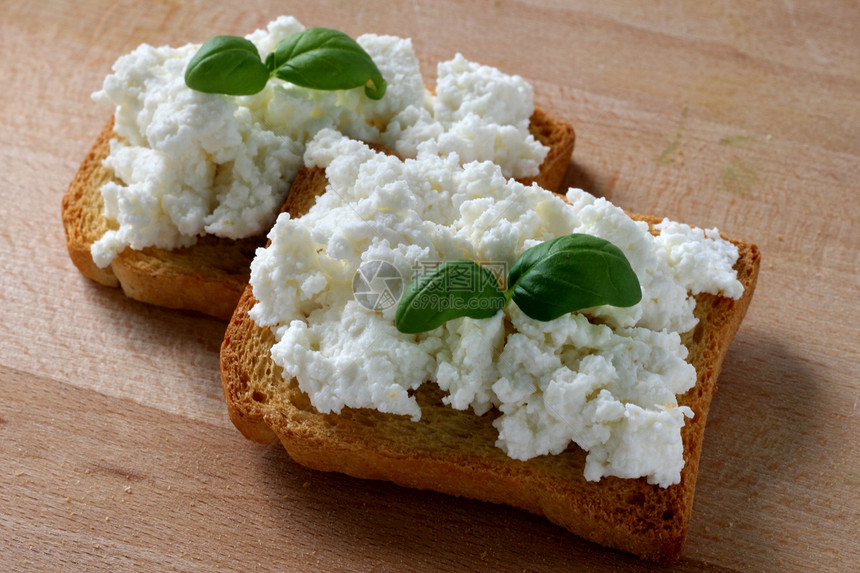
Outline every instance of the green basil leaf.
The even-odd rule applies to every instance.
[[[449,320],[465,316],[478,319],[491,317],[508,303],[505,295],[499,290],[496,278],[490,270],[470,260],[454,260],[443,263],[432,272],[418,277],[407,287],[399,303],[395,316],[395,325],[399,331],[411,334],[432,330]]]
[[[273,55],[268,56],[266,64],[276,77],[302,87],[324,90],[349,89],[365,85],[365,94],[372,99],[379,99],[384,96],[387,85],[373,60],[360,45],[344,33],[326,28],[312,28],[290,36],[279,42]]]
[[[234,36],[216,36],[205,42],[191,59],[185,71],[185,82],[188,87],[201,92],[231,95],[250,95],[260,92],[269,80],[269,71],[262,61],[255,45],[247,39]]]
[[[641,290],[638,278],[621,250],[610,242],[586,234],[571,234],[542,243],[524,252],[514,264],[509,275],[509,286],[507,294],[529,317],[543,321],[552,320],[570,312],[602,305],[625,307],[633,306],[641,300]]]

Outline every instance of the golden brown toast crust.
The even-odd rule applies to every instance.
[[[680,483],[664,489],[640,479],[602,478],[598,483],[584,480],[585,453],[574,445],[558,456],[543,456],[524,462],[509,459],[495,444],[498,432],[491,424],[497,412],[479,416],[442,405],[442,392],[433,384],[424,384],[415,394],[423,413],[420,422],[367,409],[345,408],[339,415],[318,413],[294,381],[283,381],[281,370],[268,355],[275,338],[268,328],[259,328],[247,315],[255,302],[250,285],[246,288],[225,334],[221,352],[222,381],[229,415],[236,427],[249,439],[266,444],[279,439],[294,460],[313,469],[336,471],[362,478],[387,480],[402,485],[517,506],[545,517],[582,537],[665,564],[678,560],[686,537],[708,409],[724,357],[753,296],[760,260],[759,250],[753,245],[733,240],[741,252],[736,268],[746,291],[739,301],[706,294],[696,296],[699,325],[683,337],[698,375],[697,385],[678,399],[680,404],[689,406],[696,414],[682,429],[685,463]],[[313,198],[325,189],[323,169],[304,169],[294,183],[295,197]],[[302,215],[314,201],[296,199],[287,208],[295,215]],[[654,226],[660,218],[633,216]]]
[[[90,251],[91,246],[109,229],[116,229],[116,223],[103,216],[103,201],[100,191],[102,185],[114,176],[101,164],[109,153],[109,141],[115,137],[112,118],[104,128],[84,160],[63,199],[62,214],[70,258],[81,273],[101,284],[112,287],[121,287],[126,295],[134,299],[164,307],[194,310],[228,321],[249,278],[249,268],[255,249],[265,243],[264,235],[238,240],[225,239],[207,235],[199,238],[198,243],[189,248],[168,250],[151,247],[140,250],[125,248],[105,270],[95,266]],[[551,148],[537,176],[523,181],[528,184],[534,181],[548,189],[558,189],[567,171],[575,140],[573,128],[567,122],[554,118],[536,107],[529,128],[536,139]]]

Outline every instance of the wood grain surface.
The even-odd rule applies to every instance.
[[[293,14],[306,25],[411,37],[429,83],[435,80],[435,63],[459,53],[529,79],[538,104],[573,123],[579,135],[568,182],[637,212],[660,214],[759,244],[764,261],[754,302],[726,360],[709,417],[689,538],[677,571],[856,571],[860,560],[860,412],[860,205],[860,9],[855,1],[582,1],[573,0],[229,2],[0,1],[0,117],[0,305],[0,571],[62,570],[209,571],[651,571],[651,565],[577,539],[543,519],[509,508],[310,471],[294,464],[279,447],[263,447],[245,441],[227,420],[218,374],[218,350],[225,325],[213,319],[141,305],[81,277],[67,257],[60,217],[60,197],[111,111],[90,100],[117,57],[144,42],[154,45],[200,42],[218,33],[246,34],[281,14]]]

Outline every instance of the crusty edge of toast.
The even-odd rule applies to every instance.
[[[228,321],[249,278],[249,269],[255,247],[263,245],[263,235],[237,241],[209,236],[201,237],[196,245],[185,249],[167,250],[152,247],[140,250],[126,248],[106,269],[99,268],[92,259],[90,248],[113,224],[103,216],[103,203],[100,187],[112,178],[112,173],[101,164],[109,153],[111,139],[115,137],[112,117],[101,132],[86,156],[63,198],[62,215],[69,257],[83,275],[107,287],[120,287],[127,296],[136,300],[168,308],[193,310]],[[558,189],[566,175],[575,141],[574,129],[565,121],[553,117],[536,107],[530,126],[532,135],[550,149],[538,176],[524,181],[528,183],[536,182],[547,189]]]
[[[108,221],[103,217],[93,215],[94,211],[101,211],[103,206],[101,193],[94,194],[92,189],[98,189],[112,178],[110,172],[102,166],[102,161],[109,155],[110,141],[114,134],[113,129],[114,121],[112,116],[97,137],[80,166],[62,199],[62,215],[68,252],[72,261],[82,274],[95,281],[106,286],[119,287],[119,281],[110,267],[102,269],[95,264],[89,248],[108,227]],[[90,206],[97,201],[98,205]]]
[[[281,369],[271,361],[267,351],[275,341],[270,330],[256,326],[247,314],[255,302],[250,285],[246,288],[227,329],[221,350],[221,369],[223,386],[229,417],[243,435],[262,444],[279,440],[296,462],[314,469],[341,472],[356,477],[391,481],[397,484],[516,506],[541,515],[582,537],[660,563],[673,563],[681,554],[689,523],[708,409],[726,352],[744,316],[754,292],[761,256],[756,246],[733,240],[741,252],[736,268],[746,291],[739,300],[705,294],[696,296],[699,325],[684,337],[698,376],[696,386],[678,399],[680,404],[690,406],[696,414],[681,430],[686,460],[680,484],[664,489],[647,484],[644,478],[636,480],[604,478],[598,482],[585,482],[581,475],[585,454],[573,446],[556,459],[548,455],[525,462],[510,460],[500,450],[480,457],[406,447],[390,436],[374,435],[371,421],[397,417],[365,410],[357,423],[358,411],[347,408],[340,415],[316,413],[296,386],[292,391],[304,404],[270,402],[265,390],[281,383]],[[304,170],[297,187],[304,196],[320,192],[320,170]],[[574,468],[564,480],[553,477],[554,465]],[[653,226],[661,220],[655,217],[633,216]],[[294,213],[302,213],[313,200],[305,200]],[[425,411],[424,396],[416,395]],[[470,411],[450,415],[474,416]]]
[[[553,191],[559,191],[567,174],[575,144],[576,135],[572,125],[560,119],[554,118],[541,108],[536,106],[530,120],[529,128],[532,135],[542,144],[550,148],[541,165],[539,174],[533,178],[526,178],[519,180],[524,184],[536,183],[542,188]]]

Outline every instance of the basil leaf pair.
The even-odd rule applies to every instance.
[[[261,91],[271,77],[277,77],[302,87],[323,90],[350,89],[364,85],[367,97],[380,100],[386,92],[387,84],[372,59],[360,45],[342,32],[325,28],[313,28],[290,36],[281,41],[263,62],[255,45],[245,38],[234,36],[216,36],[205,42],[192,58],[186,69],[185,82],[188,87],[202,92],[232,95],[252,95]]]
[[[441,265],[432,273],[420,276],[408,286],[399,303],[395,317],[395,326],[403,333],[413,333],[431,330],[452,319],[460,317],[485,318],[492,316],[512,299],[531,318],[542,321],[548,321],[581,309],[604,305],[627,307],[637,304],[641,299],[641,289],[638,278],[621,250],[606,240],[583,234],[571,234],[547,241],[527,250],[514,262],[508,277],[508,289],[504,293],[499,289],[491,272],[472,261],[453,261]],[[467,268],[477,278],[483,277],[483,283],[470,289],[452,289],[452,272]]]

